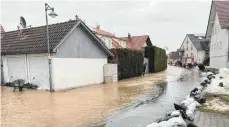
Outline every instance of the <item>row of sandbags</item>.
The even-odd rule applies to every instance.
[[[203,91],[211,84],[212,80],[216,78],[216,74],[215,74],[211,72],[206,73],[207,77],[203,79],[203,80],[200,84],[200,85],[193,89],[190,93],[190,95],[186,96],[184,100],[178,103],[174,103],[174,105],[175,111],[172,111],[168,113],[162,118],[158,119],[157,121],[146,126],[147,127],[197,127],[197,126],[193,124],[195,114],[194,114],[197,107],[206,102],[206,100],[204,96],[203,95]]]
[[[208,72],[207,75],[207,79],[209,78],[213,78],[208,80],[212,80],[211,81],[210,85],[206,88],[204,92],[206,93],[215,94],[220,94],[229,95],[229,69],[227,68],[221,68],[220,70],[219,68],[219,73],[213,75],[213,73],[211,76],[211,72]]]

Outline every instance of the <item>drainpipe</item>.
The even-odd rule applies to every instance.
[[[227,52],[228,58],[227,65],[229,62],[229,28],[227,29],[228,35],[228,48]],[[229,67],[229,66],[228,65],[228,67]]]

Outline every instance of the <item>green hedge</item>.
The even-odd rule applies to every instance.
[[[149,60],[149,71],[150,73],[157,72],[164,70],[167,68],[167,58],[166,51],[164,49],[154,46],[152,47],[146,47],[145,52],[145,58],[146,56]]]
[[[115,58],[110,59],[109,62],[110,63],[112,63],[117,62],[118,66],[118,78],[119,80],[122,79],[134,77],[139,76],[141,76],[143,69],[143,64],[144,60],[143,53],[141,51],[137,51],[129,49],[119,48],[121,49],[111,49],[111,51],[115,54]]]

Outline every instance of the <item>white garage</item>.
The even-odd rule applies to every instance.
[[[80,20],[73,20],[67,22],[49,25],[50,31],[50,41],[51,61],[50,66],[51,70],[49,70],[48,56],[47,51],[46,32],[45,26],[25,29],[18,33],[20,31],[12,31],[3,33],[1,40],[2,51],[1,51],[3,62],[3,72],[4,82],[11,82],[18,79],[23,79],[27,82],[32,84],[37,85],[42,89],[50,89],[50,83],[51,83],[53,90],[60,90],[100,83],[104,82],[103,66],[107,63],[107,56],[114,56],[110,51],[98,37]]]
[[[30,83],[38,85],[40,88],[45,89],[49,89],[49,73],[48,62],[47,55],[44,55],[35,54],[31,55],[28,55],[28,72]]]
[[[8,77],[9,82],[11,82],[15,80],[20,79],[28,80],[27,75],[26,59],[25,55],[15,55],[13,56],[8,56],[7,59],[7,65],[3,65],[3,67],[6,66],[8,67]]]
[[[49,78],[48,68],[48,64],[47,55],[41,54],[31,54],[29,55],[11,55],[3,56],[3,65],[4,81],[7,82],[12,82],[18,79],[22,79],[25,80],[25,83],[31,83],[39,86],[40,88],[45,89],[49,89],[49,83],[48,76]]]

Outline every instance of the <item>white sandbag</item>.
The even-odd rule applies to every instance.
[[[163,121],[159,123],[152,123],[146,126],[147,127],[179,127],[177,126],[181,127],[179,126],[183,127],[187,127],[185,122],[182,117],[174,117],[172,118],[167,121]]]
[[[191,111],[193,114],[196,109],[196,107],[202,106],[196,101],[195,101],[192,103],[187,107],[189,111]]]
[[[194,113],[192,111],[188,110],[186,110],[186,115],[188,116],[189,120],[193,121],[194,119]]]
[[[186,124],[182,117],[174,117],[172,118],[167,121],[167,126],[165,127],[186,127]]]
[[[194,102],[190,104],[187,108],[189,109],[186,110],[186,114],[190,120],[194,120],[194,115],[195,117],[194,113],[196,109],[196,107],[202,106],[196,101],[194,101]]]
[[[207,75],[212,75],[215,74],[211,72],[207,72],[206,75],[209,76]]]
[[[183,104],[187,107],[196,100],[193,99],[195,98],[190,97],[189,98],[181,102]]]
[[[171,114],[172,117],[179,116],[180,116],[180,111],[176,110],[177,111],[173,111]]]
[[[207,76],[207,73],[206,72],[202,72],[201,75],[202,76]]]

